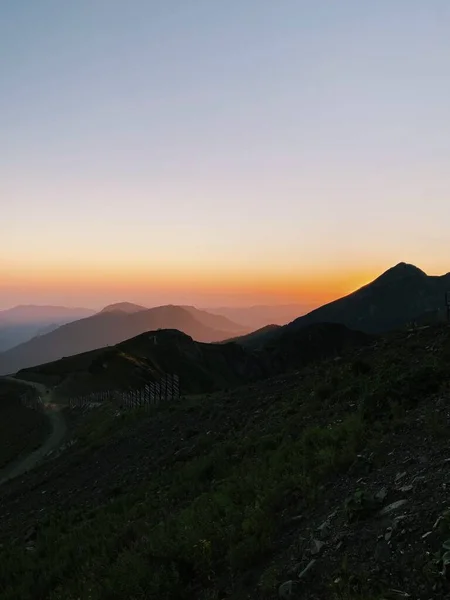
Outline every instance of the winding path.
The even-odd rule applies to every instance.
[[[58,405],[52,402],[52,393],[44,385],[37,383],[18,379],[11,377],[4,377],[3,379],[20,383],[33,387],[40,393],[44,406],[44,411],[50,421],[52,429],[50,435],[41,446],[26,456],[19,458],[0,470],[0,485],[11,479],[15,478],[34,468],[50,451],[58,447],[62,442],[66,433],[66,423]]]

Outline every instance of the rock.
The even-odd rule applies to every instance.
[[[392,503],[383,508],[379,513],[380,516],[386,515],[391,513],[398,509],[402,506],[407,503],[407,499],[403,499]]]
[[[383,600],[401,600],[405,599],[410,598],[410,594],[406,592],[400,590],[394,589],[390,589],[385,595]]]
[[[316,559],[312,559],[308,564],[304,570],[298,575],[299,579],[302,579],[306,577],[312,569],[314,566],[316,562]]]
[[[411,491],[412,491],[413,487],[412,485],[405,485],[400,488],[400,491],[403,493],[407,493]]]
[[[328,538],[331,532],[331,528],[329,523],[330,522],[326,521],[320,525],[317,529],[319,536],[322,540]]]
[[[288,580],[280,585],[278,591],[279,598],[283,600],[292,598],[294,593],[295,582],[292,580]]]
[[[312,556],[317,555],[321,552],[323,547],[325,546],[325,542],[316,539],[312,539],[310,551]]]
[[[416,476],[415,478],[414,476],[413,482],[412,480],[413,485],[421,484],[425,484],[426,482],[426,477],[424,476]]]
[[[386,487],[382,487],[375,495],[375,499],[381,502],[383,502],[387,496],[387,489]]]
[[[35,527],[31,527],[27,532],[24,538],[24,541],[27,542],[31,541],[36,539],[36,529]]]
[[[399,480],[406,476],[407,473],[405,472],[400,472],[402,473],[397,473],[395,480],[396,482],[401,481]]]
[[[317,529],[319,536],[321,539],[325,539],[330,535],[331,531],[331,522],[335,517],[337,515],[337,511],[333,511],[328,517]]]
[[[278,591],[279,598],[283,600],[292,598],[294,593],[295,582],[292,580],[288,580],[280,585]]]
[[[291,522],[297,522],[303,519],[303,515],[299,514],[301,515],[297,515],[291,518]]]
[[[396,529],[401,522],[407,518],[406,515],[399,515],[393,519],[393,528]]]

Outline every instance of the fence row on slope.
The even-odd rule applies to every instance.
[[[39,410],[43,408],[43,402],[41,397],[38,393],[33,391],[23,393],[20,397],[20,401],[22,405],[30,409]]]
[[[157,405],[162,402],[174,400],[180,398],[180,388],[178,375],[172,375],[168,374],[163,376],[159,381],[151,382],[145,384],[137,389],[123,390],[107,390],[70,398],[69,405],[70,409],[79,408],[93,408],[102,404],[108,401],[113,401],[124,409],[131,409],[142,406],[148,407]]]

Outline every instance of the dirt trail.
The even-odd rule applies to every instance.
[[[58,447],[64,438],[66,431],[66,423],[58,405],[52,402],[52,395],[51,391],[41,384],[24,380],[20,380],[10,377],[4,377],[10,381],[14,381],[34,387],[40,394],[44,404],[44,411],[50,421],[52,430],[49,436],[41,446],[31,453],[24,457],[19,458],[0,470],[0,485],[11,479],[19,476],[32,469],[52,450]]]

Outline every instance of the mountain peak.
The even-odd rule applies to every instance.
[[[401,262],[386,271],[374,281],[387,281],[401,279],[408,277],[413,277],[420,278],[427,277],[426,273],[414,265],[405,262]]]
[[[99,313],[120,312],[124,312],[130,314],[140,312],[148,309],[145,307],[128,302],[121,302],[119,303],[112,304],[103,308]]]

